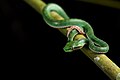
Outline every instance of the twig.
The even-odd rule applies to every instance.
[[[83,47],[81,50],[84,54],[90,58],[102,71],[112,80],[120,80],[120,68],[112,61],[104,54],[100,54],[94,53],[87,48],[88,47]],[[47,5],[41,0],[23,0],[30,5],[32,7],[38,12],[41,14],[42,9]],[[54,12],[51,13],[51,14],[54,18],[58,20],[62,20],[63,18],[56,13]],[[75,39],[84,38],[86,37],[83,35],[78,34],[75,38]],[[59,31],[63,33],[65,36],[66,32],[66,29],[59,29]]]
[[[78,0],[76,1],[81,1],[91,3],[100,5],[114,8],[119,9],[120,9],[120,1],[118,0],[119,1],[115,0],[96,0],[98,1],[94,0]]]

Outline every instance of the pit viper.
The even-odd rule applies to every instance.
[[[63,48],[65,52],[71,52],[78,49],[83,47],[83,45],[87,44],[90,50],[96,53],[107,53],[109,49],[109,45],[104,41],[100,39],[94,35],[94,32],[90,24],[84,20],[75,18],[70,18],[65,12],[58,4],[54,3],[50,3],[46,5],[42,10],[42,15],[45,22],[50,26],[54,28],[66,28],[67,30],[67,34],[66,34],[68,38],[68,40],[64,48]],[[58,20],[54,19],[54,18],[51,14],[51,12],[55,12],[60,15],[60,16],[64,18],[64,20]],[[74,37],[78,34],[82,34],[86,36],[86,39],[82,39],[74,40]]]

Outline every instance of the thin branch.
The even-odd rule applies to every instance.
[[[84,46],[81,50],[84,54],[90,58],[102,71],[112,80],[120,80],[120,68],[112,61],[104,54],[98,54],[91,51],[86,47]],[[46,5],[42,0],[23,0],[30,5],[32,7],[38,12],[41,14],[42,10]],[[54,12],[52,12],[51,15],[57,20],[62,20],[63,18],[56,13]],[[75,39],[84,38],[86,37],[83,35],[78,34],[75,38]],[[59,31],[65,35],[66,35],[66,29],[59,29]]]
[[[114,8],[119,9],[120,9],[120,1],[118,0],[96,0],[98,1],[94,0],[78,0],[76,1],[81,1],[91,3],[100,5]]]

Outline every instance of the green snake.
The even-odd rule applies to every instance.
[[[50,3],[48,4],[43,8],[42,13],[43,18],[48,25],[54,28],[65,28],[70,29],[72,30],[68,30],[67,37],[68,37],[68,41],[63,49],[64,49],[65,52],[71,52],[78,49],[83,47],[84,44],[88,44],[89,49],[94,52],[97,53],[107,53],[109,49],[109,45],[104,41],[98,38],[94,35],[94,32],[90,24],[87,22],[81,19],[73,18],[69,18],[63,9],[58,5],[54,3]],[[53,11],[57,13],[62,17],[65,19],[63,20],[58,20],[54,19],[52,15],[51,14],[52,10]],[[74,37],[78,34],[84,34],[86,37],[86,39],[82,39],[74,40]]]

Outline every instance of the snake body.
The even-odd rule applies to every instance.
[[[42,13],[43,18],[48,25],[54,28],[70,28],[72,26],[77,26],[81,29],[78,29],[82,31],[75,30],[74,27],[69,33],[69,35],[73,35],[75,36],[70,37],[72,36],[68,36],[69,40],[70,39],[64,48],[64,49],[66,52],[70,52],[74,50],[76,49],[74,48],[81,46],[83,44],[84,44],[88,43],[89,49],[94,52],[99,53],[107,53],[109,49],[109,45],[104,41],[98,38],[94,35],[94,32],[90,24],[87,22],[81,19],[73,18],[69,18],[63,9],[58,5],[54,3],[48,3],[50,4],[46,4],[48,5],[44,7]],[[72,39],[76,36],[74,35],[81,33],[79,32],[83,33],[81,32],[85,33],[85,34],[87,38],[88,39],[80,40],[75,40],[75,41]],[[57,20],[52,17],[51,12],[53,11],[57,13],[62,17],[65,19],[63,20]]]

